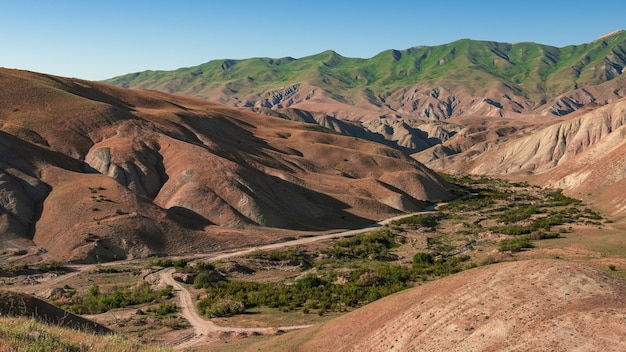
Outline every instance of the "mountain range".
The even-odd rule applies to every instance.
[[[626,31],[620,30],[603,36],[590,43],[559,48],[535,43],[504,43],[464,39],[438,46],[419,46],[404,50],[387,50],[369,59],[347,58],[333,51],[328,51],[302,58],[255,58],[240,60],[215,60],[196,66],[170,71],[147,71],[128,74],[110,79],[104,82],[129,88],[150,89],[198,97],[236,107],[282,109],[291,108],[347,120],[364,120],[381,117],[423,118],[440,120],[463,115],[515,116],[532,114],[551,117],[565,115],[591,104],[605,104],[625,96],[623,69],[626,64]]]
[[[369,59],[347,58],[331,51],[299,59],[289,58],[276,59],[216,60],[198,66],[169,71],[146,71],[113,78],[106,82],[126,87],[150,89],[195,96],[274,117],[319,125],[341,134],[377,142],[410,154],[425,165],[435,169],[455,173],[468,173],[529,180],[545,186],[562,188],[574,196],[595,201],[608,212],[619,215],[626,211],[626,205],[615,194],[622,195],[625,163],[621,155],[624,147],[623,129],[626,77],[622,73],[626,64],[626,31],[619,30],[602,36],[590,43],[559,48],[533,43],[502,43],[464,39],[438,46],[385,51]]]

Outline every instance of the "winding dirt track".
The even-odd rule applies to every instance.
[[[409,214],[405,214],[390,218],[384,220],[361,229],[351,230],[335,233],[304,238],[261,246],[257,246],[244,249],[240,249],[233,251],[228,251],[207,255],[198,255],[193,258],[196,258],[213,261],[222,260],[245,255],[258,250],[269,250],[300,245],[307,244],[327,239],[332,239],[353,236],[360,233],[372,232],[385,225],[387,225],[394,221],[416,215],[431,214],[436,207],[436,205],[431,205],[423,211]],[[459,198],[459,200],[467,197],[467,196]]]
[[[159,275],[163,282],[174,287],[174,291],[176,294],[180,311],[182,316],[187,319],[194,329],[194,333],[184,337],[173,343],[175,349],[183,349],[193,347],[200,344],[209,342],[211,333],[220,332],[225,332],[244,333],[257,335],[264,334],[275,334],[279,331],[285,331],[306,328],[312,325],[305,325],[281,327],[257,328],[247,328],[225,327],[219,326],[210,321],[205,319],[198,314],[191,293],[180,283],[173,279],[172,274],[174,271],[173,267],[159,272]]]
[[[203,318],[199,315],[190,292],[181,284],[172,278],[175,268],[170,268],[157,272],[163,283],[173,286],[178,301],[178,305],[182,316],[189,321],[195,332],[174,342],[173,345],[176,349],[183,349],[192,347],[209,342],[211,333],[220,332],[228,332],[258,334],[275,334],[279,331],[286,331],[306,328],[312,325],[308,325],[262,328],[247,328],[225,327],[219,326],[212,322]],[[361,229],[345,231],[337,233],[304,238],[261,246],[257,246],[233,251],[207,255],[195,256],[195,258],[200,258],[205,260],[216,261],[245,255],[257,250],[269,250],[311,243],[322,240],[329,239],[353,236],[360,233],[372,232],[396,220],[415,215],[430,213],[435,209],[435,206],[431,206],[424,211],[410,214],[406,214],[387,219]]]
[[[275,334],[281,331],[295,330],[310,327],[311,325],[288,326],[284,327],[254,328],[221,327],[199,315],[191,293],[180,283],[173,279],[174,268],[169,268],[145,275],[144,280],[151,276],[158,276],[161,282],[173,287],[181,314],[191,325],[194,332],[182,337],[171,344],[177,349],[190,348],[199,345],[209,343],[212,336],[216,339],[217,333],[230,333],[254,335],[265,334]],[[372,232],[396,220],[419,214],[430,213],[437,207],[433,205],[420,212],[393,217],[361,229],[351,230],[335,233],[302,238],[294,240],[261,246],[257,246],[209,254],[205,253],[185,256],[185,258],[192,258],[211,261],[217,261],[245,255],[257,250],[269,250],[312,243],[318,241],[337,238],[353,236],[360,233]],[[57,286],[63,282],[67,282],[68,278],[87,273],[96,269],[99,265],[93,264],[84,265],[68,265],[67,268],[72,270],[72,272],[43,280],[34,285],[24,287],[19,291],[32,294],[42,293],[46,290]],[[120,265],[120,261],[98,264],[102,266]]]

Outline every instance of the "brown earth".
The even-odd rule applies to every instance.
[[[7,89],[0,97],[0,253],[3,260],[15,260],[30,256],[45,260],[99,261],[147,256],[159,253],[177,254],[218,252],[226,249],[275,242],[301,231],[352,228],[403,212],[421,209],[427,200],[449,199],[444,182],[429,170],[394,149],[332,132],[354,131],[327,116],[313,116],[319,127],[232,109],[199,100],[153,92],[125,90],[96,83],[10,70],[0,70],[0,84]],[[248,350],[406,350],[441,351],[538,350],[567,351],[574,350],[625,351],[624,336],[626,332],[625,284],[599,271],[563,260],[531,260],[474,269],[386,298],[321,325],[256,342]],[[567,194],[582,198],[616,218],[626,215],[624,124],[626,102],[622,100],[599,108],[592,107],[553,121],[532,118],[468,116],[450,119],[436,128],[390,120],[377,122],[367,130],[404,146],[426,144],[429,138],[440,138],[442,144],[413,156],[434,169],[518,179],[565,189]],[[551,258],[565,254],[563,249],[541,248],[542,253]],[[427,139],[413,140],[408,136],[418,128]],[[597,259],[594,263],[603,267],[614,262]],[[574,242],[568,249],[577,253]]]
[[[564,189],[568,195],[589,201],[613,216],[624,216],[626,210],[624,180],[626,174],[625,139],[626,100],[621,100],[598,108],[585,110],[562,119],[547,123],[510,120],[491,121],[484,118],[453,119],[455,123],[465,125],[464,129],[439,146],[414,154],[416,159],[435,169],[464,174],[476,174],[526,180],[547,187]]]
[[[1,69],[0,77],[3,93],[0,97],[0,225],[3,256],[6,260],[22,256],[25,249],[41,258],[91,262],[147,256],[160,253],[175,254],[206,252],[276,241],[291,231],[324,230],[336,228],[355,228],[394,215],[423,208],[428,201],[450,199],[445,182],[433,172],[401,152],[381,145],[337,134],[327,129],[238,110],[196,99],[155,92],[129,90],[97,83],[14,70]]]
[[[255,344],[245,350],[300,351],[557,351],[623,351],[626,347],[626,284],[588,267],[559,260],[530,260],[497,264],[470,270],[387,297],[331,321],[306,330],[294,332]]]

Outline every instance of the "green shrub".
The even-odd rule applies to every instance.
[[[558,189],[547,194],[548,202],[545,206],[549,206],[553,207],[558,206],[577,205],[581,203],[581,201],[577,199],[571,198],[562,194],[562,190]]]
[[[49,263],[42,263],[38,265],[38,269],[41,271],[46,271],[44,272],[51,271],[57,271],[64,270],[65,268],[64,263],[59,261],[53,261]]]
[[[183,268],[187,266],[188,262],[187,260],[183,259],[179,259],[172,261],[172,266],[174,266],[176,268]]]
[[[235,301],[231,299],[223,299],[215,302],[211,302],[210,304],[204,304],[203,301],[199,302],[200,313],[208,317],[226,317],[245,312],[245,305],[239,301]]]
[[[204,262],[200,260],[196,260],[195,262],[194,269],[199,272],[204,271],[210,271],[215,269],[215,265],[209,262]]]
[[[532,248],[533,246],[528,236],[518,236],[512,238],[506,239],[500,242],[499,251],[503,252],[506,251],[518,252],[525,248]]]
[[[317,287],[326,285],[327,283],[326,281],[312,274],[309,274],[298,280],[296,280],[295,284],[296,288],[301,289],[309,289]]]
[[[71,311],[78,314],[99,314],[115,308],[121,308],[138,304],[151,302],[163,297],[171,298],[173,287],[169,286],[159,290],[154,290],[146,283],[133,288],[127,287],[115,287],[109,292],[101,292],[99,286],[94,284],[89,288],[84,297],[76,295],[70,296],[71,302],[67,308]]]
[[[290,248],[286,250],[276,250],[270,251],[260,250],[256,250],[249,255],[252,258],[256,259],[260,259],[272,261],[279,261],[292,260],[292,261],[304,259],[304,253],[300,252],[298,248]]]
[[[529,236],[531,240],[538,240],[551,239],[558,238],[560,237],[560,233],[552,232],[548,232],[538,231],[540,232],[535,232],[533,233]]]
[[[503,222],[507,223],[511,223],[520,221],[525,220],[529,218],[534,214],[539,213],[537,207],[528,205],[530,206],[520,206],[516,208],[507,211],[499,216],[498,219]]]
[[[172,267],[174,262],[170,259],[166,258],[161,258],[154,256],[150,257],[148,261],[150,265],[154,266],[167,267]]]
[[[170,314],[176,313],[178,309],[176,303],[172,302],[163,302],[165,303],[160,303],[156,308],[148,310],[155,316],[158,317],[164,317]]]
[[[418,252],[420,253],[416,253],[413,257],[413,265],[419,266],[423,266],[430,265],[434,264],[434,260],[431,254],[422,252]]]
[[[197,289],[210,287],[212,283],[211,276],[209,272],[204,271],[200,273],[199,273],[194,280],[193,285],[193,287]]]
[[[439,220],[438,216],[417,214],[412,216],[396,220],[395,220],[390,224],[399,226],[402,225],[413,225],[417,226],[433,228],[438,225]]]

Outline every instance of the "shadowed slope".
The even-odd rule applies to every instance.
[[[46,323],[99,334],[112,334],[113,332],[106,327],[66,311],[34,297],[23,294],[4,291],[0,291],[0,316],[7,316],[32,318]]]
[[[5,230],[2,239],[17,249],[34,243],[58,258],[66,260],[110,260],[161,253],[181,253],[242,245],[241,238],[249,244],[278,239],[269,229],[320,230],[358,226],[396,214],[420,209],[430,200],[450,199],[445,183],[436,174],[397,150],[333,133],[327,129],[237,110],[199,100],[156,92],[134,91],[91,82],[10,70],[0,70],[0,83],[8,89],[0,97],[0,179],[0,226]]]

